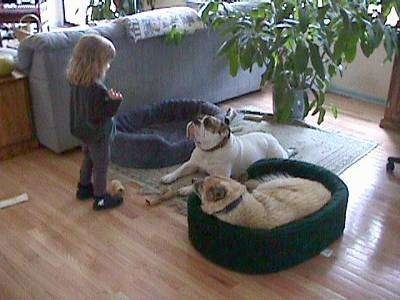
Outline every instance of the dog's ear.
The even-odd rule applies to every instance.
[[[206,194],[207,198],[208,201],[212,201],[214,202],[225,199],[226,193],[226,188],[220,185],[216,185],[218,186],[214,186],[209,189]]]
[[[225,123],[221,123],[219,130],[219,134],[223,134],[223,133],[227,132],[228,134],[229,135],[231,131],[230,132],[230,128],[229,124]]]
[[[194,139],[194,134],[193,121],[191,121],[187,124],[186,129],[186,137],[190,139]]]
[[[227,110],[225,115],[224,122],[226,125],[230,125],[230,117],[229,119],[231,112],[232,109],[231,108],[227,108],[229,109]]]
[[[229,126],[232,120],[237,116],[237,112],[233,109],[232,108],[228,108],[228,110],[226,112],[224,120],[224,123]]]

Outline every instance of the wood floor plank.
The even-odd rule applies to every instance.
[[[124,205],[111,211],[97,212],[92,210],[90,201],[79,201],[74,198],[82,154],[78,148],[59,156],[43,148],[10,160],[0,162],[0,200],[28,192],[29,201],[0,211],[0,299],[233,299],[363,299],[367,298],[400,299],[400,166],[396,167],[393,175],[385,173],[387,156],[400,155],[400,134],[378,127],[384,111],[382,106],[356,101],[336,95],[328,95],[328,104],[338,106],[340,111],[338,120],[328,113],[321,128],[348,134],[360,139],[376,141],[379,146],[344,172],[341,177],[348,186],[350,193],[344,236],[332,245],[333,254],[330,258],[318,256],[290,269],[278,273],[263,275],[246,275],[227,270],[213,264],[197,253],[188,241],[186,218],[167,206],[146,207],[136,184],[128,184]],[[272,111],[271,90],[266,90],[244,96],[222,104],[222,108],[252,105],[266,111]],[[315,125],[316,117],[308,117],[307,122]]]

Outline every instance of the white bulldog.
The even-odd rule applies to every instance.
[[[280,144],[277,139],[270,134],[259,132],[250,133],[239,136],[235,136],[231,131],[227,121],[225,123],[214,116],[206,115],[187,124],[187,133],[188,137],[194,139],[196,146],[189,160],[183,164],[177,169],[161,178],[161,182],[166,184],[171,183],[179,178],[196,172],[200,170],[212,175],[238,178],[246,173],[247,168],[253,163],[261,159],[270,158],[288,158],[288,154]],[[187,195],[193,191],[192,185],[180,189],[178,193],[182,195]]]

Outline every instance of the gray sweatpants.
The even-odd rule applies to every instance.
[[[102,196],[106,194],[107,178],[107,171],[110,158],[110,152],[109,137],[94,143],[83,144],[82,149],[84,156],[80,172],[80,183],[83,185],[87,185],[91,183],[93,178],[94,196]]]

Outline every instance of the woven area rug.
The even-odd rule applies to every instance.
[[[360,140],[350,136],[338,133],[325,131],[302,125],[284,125],[271,123],[263,121],[261,122],[248,121],[239,116],[232,121],[231,128],[235,135],[241,135],[249,132],[258,131],[270,133],[276,137],[285,148],[294,148],[297,153],[292,159],[304,161],[325,167],[338,175],[376,147],[376,143],[369,141]],[[160,184],[160,178],[166,174],[177,168],[177,166],[159,169],[141,169],[123,168],[115,165],[111,165],[109,173],[110,179],[118,179],[123,183],[134,182],[139,184],[148,193],[152,192],[157,193],[166,189],[165,185]],[[186,185],[190,184],[193,177],[199,177],[199,173],[178,180],[170,186],[174,190]],[[184,198],[166,201],[168,205],[177,206],[181,213],[185,212]]]

